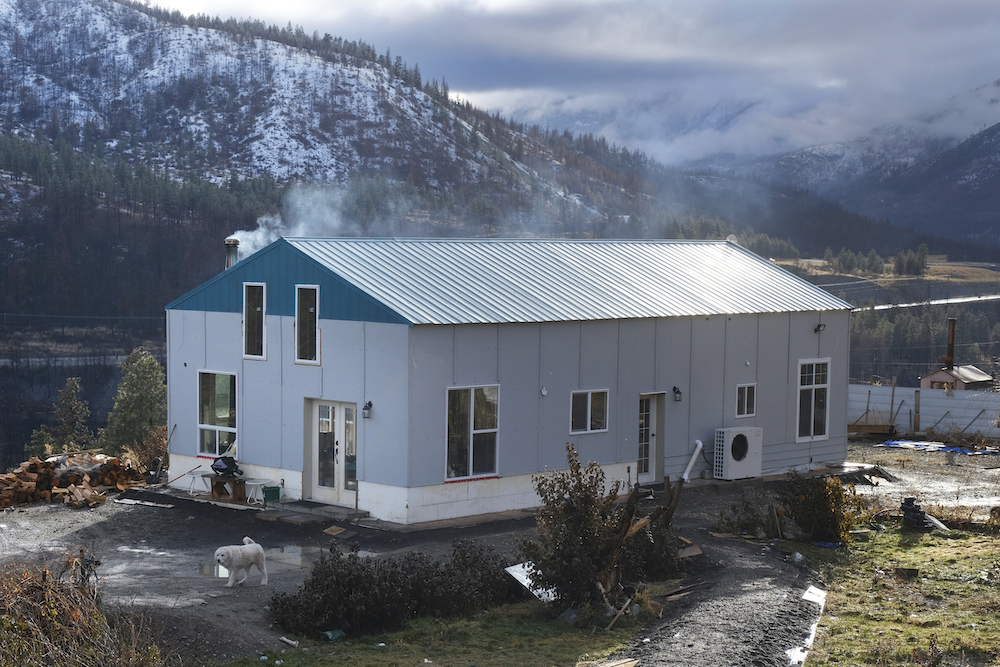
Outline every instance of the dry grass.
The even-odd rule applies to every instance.
[[[135,468],[141,472],[153,472],[148,468],[153,458],[159,458],[162,463],[161,469],[167,469],[169,465],[168,438],[167,426],[165,424],[152,430],[140,445],[135,445],[124,447],[119,457],[129,460]]]
[[[947,280],[955,282],[964,282],[997,283],[999,274],[994,270],[978,267],[950,264],[930,265],[925,274],[925,278],[932,280]]]
[[[828,591],[827,604],[810,662],[823,664],[928,665],[1000,665],[1000,541],[996,537],[959,531],[924,533],[894,528],[874,536],[869,542],[853,543],[847,553],[833,556],[827,564]]]
[[[95,586],[94,570],[100,563],[82,551],[76,555],[67,555],[54,567],[23,561],[9,561],[0,565],[0,596],[3,600],[3,610],[0,614],[0,664],[28,667],[56,667],[84,665],[104,665],[120,667],[157,667],[166,664],[155,640],[156,634],[148,617],[142,614],[130,614],[123,610],[106,609]]]

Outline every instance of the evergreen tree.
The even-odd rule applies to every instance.
[[[64,388],[59,392],[57,402],[53,407],[56,418],[56,424],[54,430],[44,425],[32,432],[31,443],[25,449],[26,456],[37,456],[43,458],[56,454],[85,449],[91,444],[94,438],[86,423],[90,413],[89,404],[79,398],[80,386],[80,377],[67,378]]]
[[[107,454],[117,454],[127,449],[140,449],[148,436],[156,429],[164,426],[166,418],[166,394],[165,375],[161,364],[148,352],[140,347],[133,351],[122,366],[122,377],[113,407],[108,417],[108,426],[99,433],[99,444]]]

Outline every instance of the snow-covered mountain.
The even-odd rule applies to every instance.
[[[909,225],[932,233],[974,239],[996,244],[1000,238],[1000,123],[977,133],[956,146],[882,178],[870,180],[844,194],[845,205],[870,216],[905,221]]]
[[[767,156],[716,156],[697,161],[697,167],[751,175],[761,180],[818,194],[865,215],[947,236],[995,237],[994,233],[977,227],[982,222],[988,227],[1000,218],[1000,203],[991,196],[994,163],[1000,163],[1000,146],[996,144],[994,123],[1000,122],[1000,79],[946,100],[935,110],[900,124],[879,127],[849,140],[807,147],[790,153]],[[970,136],[970,126],[979,130]]]
[[[107,0],[0,0],[0,117],[6,119],[7,131],[31,132],[39,124],[75,125],[86,133],[109,139],[108,147],[165,170],[204,169],[206,178],[221,181],[234,172],[240,175],[269,174],[279,180],[298,178],[342,182],[352,170],[371,166],[392,172],[406,159],[407,177],[435,181],[439,163],[457,160],[456,120],[417,85],[409,85],[379,64],[348,54],[326,59],[309,49],[213,29],[174,25],[132,7]],[[460,162],[472,178],[489,164],[486,150],[476,159]]]

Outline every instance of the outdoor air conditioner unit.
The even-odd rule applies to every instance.
[[[714,475],[715,479],[733,480],[760,476],[762,469],[762,427],[732,427],[715,430],[715,446]]]

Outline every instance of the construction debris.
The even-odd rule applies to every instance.
[[[913,530],[930,531],[936,529],[944,531],[949,531],[950,529],[933,516],[928,515],[922,510],[920,505],[915,503],[915,497],[907,497],[902,501],[900,509],[903,511],[903,525]]]
[[[34,456],[9,473],[0,474],[0,508],[41,501],[49,502],[61,499],[65,503],[75,508],[102,504],[107,500],[103,494],[109,491],[123,491],[134,486],[146,486],[142,476],[127,460],[88,452],[49,457],[44,461]]]

